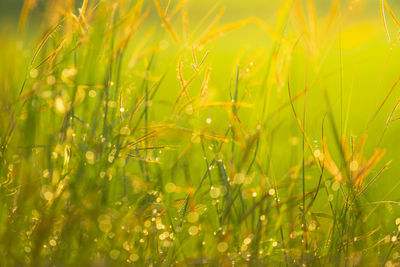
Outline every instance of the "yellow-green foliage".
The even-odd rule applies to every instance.
[[[399,200],[400,146],[399,138],[400,70],[399,29],[400,4],[394,0],[247,0],[91,0],[45,1],[25,0],[16,12],[11,9],[21,1],[16,1],[0,13],[0,266],[7,266],[183,266],[314,266],[399,265],[400,204]]]

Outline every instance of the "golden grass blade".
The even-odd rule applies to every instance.
[[[252,19],[251,18],[247,18],[234,23],[231,23],[223,26],[215,30],[210,32],[198,41],[197,46],[202,46],[213,40],[214,40],[223,35],[229,32],[242,27],[246,25],[252,21]]]
[[[384,100],[382,101],[377,110],[372,117],[371,116],[370,122],[375,119],[375,118],[378,114],[383,106],[386,102],[393,91],[397,85],[400,81],[400,75],[398,78],[389,90],[385,96]]]
[[[213,20],[204,32],[199,39],[200,40],[201,40],[205,39],[208,34],[216,27],[221,19],[225,11],[225,8],[221,8],[220,10]],[[199,43],[199,41],[196,42]]]
[[[318,24],[317,20],[317,16],[314,3],[313,0],[307,0],[307,5],[308,17],[310,32],[310,36],[312,43],[316,44],[315,43],[317,40],[317,24]]]
[[[150,12],[150,9],[148,9],[136,20],[132,21],[130,25],[126,27],[127,31],[127,34],[125,34],[125,38],[123,38],[117,46],[116,50],[122,51],[127,45],[132,38],[136,33],[145,20],[148,16]],[[144,39],[148,38],[147,33],[144,37]]]
[[[49,53],[51,54],[49,55],[39,63],[33,68],[37,68],[39,67],[47,61],[53,61],[57,55],[63,47],[67,40],[66,41],[66,37],[65,37],[61,39],[61,40],[57,45],[53,52]]]
[[[25,0],[22,7],[20,16],[18,28],[20,31],[24,29],[26,24],[29,13],[36,5],[37,4],[37,0]]]
[[[285,1],[280,1],[280,4],[277,17],[277,21],[276,28],[279,33],[284,27],[287,22],[287,18],[289,14],[291,11],[293,5],[296,0],[287,0]]]
[[[294,25],[298,27],[300,32],[304,33],[309,40],[310,37],[309,30],[307,26],[305,21],[306,21],[304,13],[302,7],[302,5],[299,0],[295,0],[294,3],[294,13],[293,11],[294,17]]]
[[[323,140],[325,152],[324,155],[324,165],[325,167],[331,174],[335,179],[338,182],[343,183],[344,181],[344,179],[339,169],[336,164],[333,160],[330,153],[328,148],[326,139]]]
[[[266,32],[274,39],[274,41],[280,42],[285,41],[289,41],[284,37],[282,36],[268,24],[262,20],[256,17],[255,17],[251,19],[254,23]]]
[[[200,68],[203,64],[205,60],[208,56],[209,55],[209,51],[207,50],[200,63],[198,67]]]
[[[126,154],[129,156],[135,159],[149,163],[162,164],[159,161],[150,159],[149,158],[145,158],[132,154]]]
[[[186,108],[191,108],[187,106],[189,106],[198,100],[197,98],[192,98],[190,99],[184,104],[179,108],[179,114],[183,112],[185,109]]]
[[[160,4],[159,0],[154,0],[156,7],[158,13],[163,22],[164,25],[171,36],[175,43],[179,44],[180,42],[179,38],[175,31],[172,27],[170,23],[168,18],[167,18],[165,13],[162,8],[161,3]]]
[[[382,21],[384,26],[387,38],[387,41],[390,42],[391,40],[387,25],[385,14],[384,5],[384,0],[380,0],[380,9]]]
[[[347,164],[348,159],[349,161],[350,156],[347,144],[347,140],[346,135],[345,137],[344,135],[340,137],[339,141],[342,153],[346,164]]]
[[[165,15],[167,15],[170,7],[171,1],[172,0],[168,0],[165,10],[164,14],[165,12]]]
[[[148,146],[150,147],[136,148],[134,149],[136,150],[140,150],[138,151],[143,150],[172,150],[176,148],[172,146]]]
[[[52,27],[45,35],[42,39],[38,46],[37,47],[34,54],[32,59],[30,63],[31,67],[32,66],[37,56],[44,45],[57,28],[60,26],[63,21],[63,20],[57,24]]]
[[[387,1],[386,0],[382,0],[384,1],[384,4],[388,12],[395,24],[399,27],[400,27],[400,23],[395,16],[393,12],[387,3]]]
[[[37,56],[44,45],[50,37],[53,32],[60,26],[63,21],[62,19],[61,21],[52,27],[45,35],[37,47],[35,51],[31,61],[30,62],[30,66],[29,64],[28,71],[29,71],[33,64]],[[20,90],[19,95],[20,97],[25,87],[26,78]]]
[[[182,61],[179,61],[178,66],[178,79],[180,83],[181,87],[181,90],[176,100],[172,109],[172,112],[174,112],[183,94],[184,94],[189,102],[190,98],[190,97],[188,93],[187,88],[194,80],[199,74],[199,72],[195,72],[192,76],[188,81],[185,81],[182,72]]]
[[[327,22],[326,27],[326,32],[329,32],[335,20],[336,15],[337,11],[338,13],[340,0],[333,0],[332,3],[329,13]]]
[[[360,190],[357,194],[356,197],[357,197],[363,193],[376,179],[376,178],[380,176],[382,172],[386,170],[388,168],[392,161],[390,159],[390,161],[386,163],[384,167],[382,167],[379,171],[370,181],[370,182],[361,189]]]
[[[80,7],[79,11],[82,16],[84,16],[87,8],[88,0],[83,0],[81,8]]]
[[[360,137],[360,138],[357,145],[356,150],[354,152],[353,160],[356,160],[358,162],[362,161],[361,160],[362,155],[366,140],[367,136],[365,133]]]
[[[192,32],[193,34],[197,33],[197,32],[204,23],[218,7],[222,2],[224,0],[218,0],[208,11],[202,18],[196,26],[194,30]]]
[[[206,73],[201,86],[200,94],[201,100],[201,104],[205,104],[204,103],[206,99],[206,96],[207,90],[209,86],[209,82],[211,74],[211,68],[208,68],[206,71]]]
[[[400,99],[399,97],[389,116],[386,122],[385,128],[384,129],[378,142],[378,145],[376,146],[380,146],[381,143],[386,132],[388,128],[390,123],[391,123],[392,119],[398,108],[400,104]]]
[[[182,90],[182,91],[185,95],[187,98],[188,99],[190,98],[188,93],[186,89],[186,85],[187,86],[183,76],[182,69],[183,64],[182,61],[179,61],[178,64],[178,69],[177,67],[179,80]]]
[[[286,108],[286,107],[291,105],[291,102],[295,102],[297,100],[303,95],[305,94],[306,90],[307,89],[304,89],[296,95],[290,100],[282,105],[272,112],[271,113],[268,117],[268,118],[272,118],[275,115],[281,111]]]
[[[181,14],[182,18],[182,25],[183,35],[185,43],[186,44],[188,44],[190,40],[190,30],[189,15],[186,9],[183,6]]]
[[[375,149],[373,154],[369,160],[368,159],[367,163],[362,166],[361,166],[359,171],[354,179],[354,185],[357,187],[361,185],[366,177],[371,171],[372,168],[381,160],[384,155],[386,151],[386,150]]]
[[[171,11],[169,17],[172,18],[182,9],[185,2],[185,0],[179,0],[179,2],[177,6]],[[167,15],[166,12],[165,15]]]
[[[352,240],[347,241],[346,244],[348,243],[352,243],[359,242],[359,241],[367,238],[375,233],[382,228],[380,227],[382,226],[378,226],[377,228],[363,235],[359,236],[356,237]]]
[[[130,147],[135,146],[140,143],[152,138],[156,137],[157,132],[155,131],[153,131],[149,133],[144,135],[145,136],[142,136],[134,141],[135,142],[130,142],[123,147]],[[135,147],[131,149],[136,149],[136,147]]]

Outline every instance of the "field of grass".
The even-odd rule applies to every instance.
[[[39,0],[3,1],[0,20],[0,266],[381,266],[400,266],[400,84],[400,3],[395,0],[203,0]]]

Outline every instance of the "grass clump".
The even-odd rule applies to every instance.
[[[396,5],[390,2],[332,1],[327,6],[308,0],[231,2],[225,1],[108,1],[85,0],[77,1],[24,1],[18,20],[4,20],[1,24],[4,40],[0,45],[0,109],[0,253],[4,266],[33,265],[119,266],[123,265],[152,266],[200,265],[209,266],[331,266],[398,265],[400,253],[398,244],[400,226],[397,175],[400,148],[397,141],[398,77],[397,64],[399,56],[395,34],[399,24],[396,18]]]

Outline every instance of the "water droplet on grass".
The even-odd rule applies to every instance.
[[[123,126],[120,130],[120,134],[123,135],[129,135],[130,134],[130,130],[126,125],[124,128]]]
[[[218,187],[214,187],[212,186],[210,190],[210,196],[213,198],[218,198],[221,194],[221,189]]]
[[[275,190],[276,189],[273,188],[269,189],[268,193],[271,197],[272,196],[275,194]]]
[[[54,85],[56,82],[56,78],[52,75],[51,75],[47,77],[46,80],[47,84],[50,85]]]
[[[31,78],[37,78],[39,74],[39,71],[37,69],[33,69],[29,71],[31,72],[29,73]]]
[[[120,255],[120,251],[116,249],[112,249],[114,250],[111,250],[109,254],[112,259],[114,260],[118,259],[119,255]]]
[[[90,90],[88,93],[89,97],[93,98],[96,97],[97,94],[95,90]]]
[[[359,166],[357,161],[355,160],[353,160],[350,164],[350,169],[351,171],[355,171],[358,169],[358,165]]]
[[[243,243],[247,245],[251,243],[251,239],[252,238],[248,237],[244,239]]]
[[[140,257],[136,254],[134,253],[130,255],[129,258],[132,262],[136,262],[139,258]]]
[[[85,154],[87,160],[89,164],[94,164],[95,159],[95,155],[94,152],[90,151],[87,151]]]
[[[188,230],[189,234],[193,236],[198,234],[199,230],[200,229],[196,226],[190,226]]]
[[[66,105],[65,105],[62,97],[58,96],[55,100],[54,105],[57,112],[64,114],[67,110]]]
[[[239,173],[235,174],[233,181],[236,184],[240,184],[244,183],[246,176],[244,173]]]
[[[225,242],[220,242],[219,244],[218,242],[217,249],[218,251],[222,253],[226,251],[228,248],[228,244]]]
[[[333,191],[337,191],[340,187],[340,185],[338,181],[335,181],[332,185],[332,189]]]

